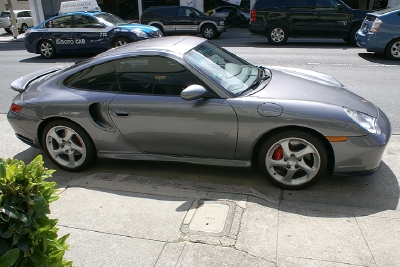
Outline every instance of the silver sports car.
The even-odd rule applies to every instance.
[[[38,71],[22,77],[13,82],[11,87],[19,93],[14,99],[8,114],[8,120],[20,140],[32,146],[43,149],[52,161],[61,168],[70,171],[78,171],[88,167],[99,158],[142,160],[176,161],[210,165],[237,166],[256,166],[270,182],[283,189],[300,189],[312,185],[323,176],[333,174],[369,173],[378,169],[383,152],[391,135],[391,128],[388,119],[380,109],[368,101],[350,91],[342,84],[330,76],[306,70],[280,67],[255,66],[222,48],[202,38],[186,36],[175,36],[142,41],[113,49],[67,68],[59,67]]]

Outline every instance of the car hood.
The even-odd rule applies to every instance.
[[[320,73],[312,71],[294,68],[276,67],[267,68],[272,72],[272,77],[268,85],[264,87],[265,88],[251,95],[255,97],[264,97],[270,99],[280,99],[291,100],[310,101],[323,103],[350,108],[374,117],[378,117],[378,111],[376,106],[363,98],[348,90],[345,86],[335,79],[330,76]]]
[[[128,24],[124,25],[120,25],[115,28],[121,29],[130,30],[138,29],[144,32],[149,33],[153,32],[158,30],[158,29],[152,26],[141,24]]]

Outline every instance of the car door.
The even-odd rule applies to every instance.
[[[313,35],[312,27],[312,23],[314,14],[314,4],[315,0],[290,0],[290,10],[289,14],[290,22],[290,31],[293,36],[302,36]]]
[[[345,12],[338,7],[338,3],[334,0],[316,0],[315,13],[313,23],[313,31],[316,35],[332,37],[347,37],[349,30],[350,25],[349,24],[351,15]]]
[[[79,52],[86,53],[99,53],[108,49],[108,32],[112,28],[108,28],[102,24],[95,18],[91,16],[85,15],[74,15],[74,38],[76,46]]]
[[[158,154],[181,156],[234,159],[237,137],[237,117],[233,109],[225,99],[217,98],[200,99],[191,101],[183,100],[180,96],[180,92],[189,85],[202,83],[194,75],[179,63],[169,58],[156,56],[147,57],[141,56],[115,61],[116,71],[121,92],[109,105],[109,115],[118,129],[131,143],[144,152]]]
[[[65,16],[57,17],[46,22],[45,25],[45,30],[43,34],[44,39],[48,39],[55,45],[58,53],[72,53],[75,51],[75,47],[74,34],[72,26],[72,17],[70,14]]]
[[[176,33],[185,33],[198,32],[198,30],[201,20],[196,18],[198,17],[195,11],[189,7],[185,7],[183,6],[177,8],[177,15],[175,19],[175,23]]]

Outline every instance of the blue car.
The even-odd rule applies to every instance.
[[[150,38],[155,38],[164,36],[158,28],[141,24],[129,24],[124,20],[114,15],[104,12],[84,12],[76,12],[68,13],[53,17],[38,25],[27,30],[25,34],[25,46],[28,52],[39,54],[45,58],[53,58],[59,54],[68,54],[87,53],[94,54],[102,52],[114,47],[121,46],[128,43]]]
[[[384,53],[389,59],[396,60],[400,60],[400,6],[392,7],[370,13],[366,17],[361,27],[356,34],[356,37],[358,46],[365,48],[369,52]]]

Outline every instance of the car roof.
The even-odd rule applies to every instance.
[[[121,54],[127,55],[139,52],[151,51],[155,51],[159,52],[166,51],[182,55],[194,47],[208,40],[200,37],[188,36],[167,36],[169,37],[155,38],[147,39],[142,41],[136,42],[129,44],[113,49],[111,49],[95,57],[99,58],[110,57],[114,57]]]

